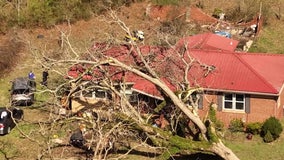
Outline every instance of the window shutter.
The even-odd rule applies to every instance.
[[[245,95],[245,111],[246,113],[250,113],[250,95]]]
[[[218,93],[217,98],[217,104],[218,102],[217,106],[218,104],[217,111],[222,111],[223,103],[223,95],[220,93]]]
[[[199,94],[199,100],[198,105],[198,109],[203,109],[203,95]]]

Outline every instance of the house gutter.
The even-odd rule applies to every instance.
[[[204,88],[204,90],[209,91],[225,92],[230,93],[240,93],[245,94],[243,93],[248,94],[260,95],[273,96],[278,97],[279,95],[279,93],[274,93],[276,94],[272,93],[266,93],[254,92],[240,91],[230,90],[226,90],[216,89]]]
[[[210,91],[222,92],[231,93],[235,93],[246,94],[261,95],[269,96],[278,97],[279,95],[280,94],[266,93],[254,92],[240,91],[230,90],[226,90],[214,89],[206,88],[203,90]],[[143,91],[132,88],[132,90],[144,95],[157,99],[162,100],[164,100],[164,98],[152,95],[148,93],[144,92]],[[284,88],[284,84],[281,90],[281,92]]]

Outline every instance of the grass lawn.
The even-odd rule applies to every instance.
[[[259,135],[254,135],[251,141],[246,139],[246,134],[242,133],[227,133],[225,137],[224,144],[228,147],[242,160],[267,160],[271,159],[276,160],[282,160],[284,156],[284,134],[282,133],[279,139],[271,143],[264,143],[262,139]]]
[[[273,53],[284,54],[284,45],[282,45],[284,42],[284,38],[283,34],[281,34],[284,28],[283,22],[274,21],[273,24],[267,26],[260,32],[260,36],[256,38],[256,39],[249,51],[252,52],[269,53]]]

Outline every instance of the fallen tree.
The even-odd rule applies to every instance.
[[[54,71],[64,76],[64,72],[57,71],[55,67],[64,64],[71,67],[76,66],[80,66],[80,71],[76,70],[79,74],[74,77],[69,75],[70,81],[57,87],[54,92],[56,97],[60,97],[60,90],[68,84],[73,84],[68,93],[68,99],[73,98],[75,94],[84,91],[91,91],[96,88],[107,90],[112,95],[114,103],[113,103],[103,110],[111,110],[110,117],[116,118],[103,118],[103,112],[96,111],[91,108],[95,116],[83,116],[81,120],[88,125],[81,131],[85,135],[89,135],[88,144],[88,150],[92,149],[95,158],[104,159],[113,148],[118,149],[128,146],[129,151],[140,148],[124,143],[125,138],[130,139],[128,143],[136,141],[145,144],[150,148],[155,147],[161,159],[168,159],[172,156],[177,155],[189,155],[195,153],[207,153],[219,156],[226,160],[238,160],[238,157],[228,148],[221,141],[215,131],[213,122],[208,117],[204,122],[199,118],[196,104],[198,100],[192,97],[195,93],[202,90],[202,88],[191,86],[187,75],[194,64],[204,69],[205,75],[210,74],[209,67],[203,67],[207,64],[202,64],[190,56],[190,50],[186,48],[176,48],[170,45],[166,50],[167,54],[159,53],[155,53],[151,48],[145,51],[141,45],[133,41],[123,46],[123,54],[128,57],[118,58],[122,54],[120,45],[112,50],[115,45],[106,43],[96,45],[81,57],[76,52],[68,40],[66,36],[63,42],[72,49],[67,51],[74,53],[68,55],[75,55],[74,59],[57,60],[44,56],[42,63],[45,66],[52,67]],[[175,133],[173,129],[158,128],[149,121],[154,113],[150,113],[143,115],[137,110],[137,106],[132,105],[128,100],[125,93],[126,83],[124,79],[128,73],[146,80],[157,87],[163,97],[163,104],[159,107],[171,106],[180,112],[170,119],[176,126],[184,120],[194,123],[192,128],[186,124],[182,126],[185,128],[195,130],[194,134],[195,138],[187,136],[181,136]],[[130,29],[112,12],[111,16],[114,22],[120,26],[128,35],[132,35]],[[179,88],[179,92],[174,92],[165,81],[166,76],[171,84],[175,84]],[[163,68],[163,63],[156,63],[157,59],[160,62],[167,62],[167,65],[171,65],[171,69],[167,68]],[[120,78],[114,80],[115,75],[120,75]],[[115,57],[107,53],[111,50]],[[89,132],[85,132],[85,128],[89,129]],[[83,78],[89,77],[88,81]],[[178,116],[184,118],[179,120]],[[174,114],[172,111],[168,114]],[[115,144],[121,144],[116,147]]]

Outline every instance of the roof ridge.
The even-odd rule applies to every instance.
[[[202,33],[206,36],[205,37],[201,44],[200,45],[201,50],[202,49],[206,43],[207,43],[209,39],[212,35],[212,33],[211,35],[208,31],[207,33]]]
[[[186,38],[196,37],[194,36],[199,37],[197,36],[201,37],[201,38],[200,37],[198,42],[197,40],[197,43],[191,46],[189,49],[202,49],[203,45],[204,45],[204,41],[206,38],[202,38],[203,37],[202,36],[206,35],[207,38],[207,36],[208,33],[201,33],[203,34],[198,34],[191,36],[187,36],[184,38],[182,39],[188,41],[190,41],[188,43],[193,40],[188,40],[190,39],[186,40]]]
[[[274,86],[270,83],[261,75],[248,63],[239,55],[238,54],[240,53],[233,52],[232,54],[242,62],[240,63],[242,63],[249,69],[258,77],[270,88],[274,90],[274,92],[278,93],[278,90],[277,89],[273,87]]]
[[[248,55],[259,56],[257,55],[268,56],[284,56],[284,54],[276,53],[268,53],[254,52],[238,52],[236,53],[245,55],[247,54]]]

